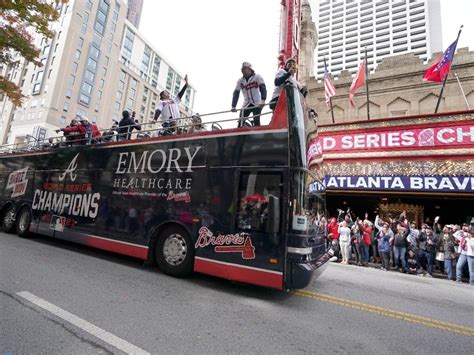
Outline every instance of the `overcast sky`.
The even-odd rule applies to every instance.
[[[251,62],[256,72],[260,73],[265,79],[270,97],[273,90],[273,81],[277,68],[277,60],[279,40],[280,0],[145,0],[140,26],[140,30],[159,52],[176,67],[181,75],[188,74],[190,82],[197,90],[194,106],[194,111],[202,114],[230,109],[233,89],[237,80],[241,75],[240,68],[243,61]],[[443,43],[444,49],[455,39],[460,25],[465,24],[458,48],[467,46],[474,51],[474,26],[473,22],[474,0],[441,0]],[[314,12],[316,8],[316,0],[310,0]],[[239,107],[242,101],[240,97]]]

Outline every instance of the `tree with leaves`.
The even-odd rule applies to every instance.
[[[50,22],[55,21],[59,18],[59,13],[56,9],[56,4],[68,2],[65,0],[56,0],[52,1],[40,0],[0,0],[0,64],[8,67],[14,65],[17,57],[20,56],[40,67],[43,65],[38,59],[40,53],[40,49],[35,47],[33,40],[34,33],[50,39],[55,33],[49,29]],[[0,74],[0,93],[5,95],[17,106],[21,106],[22,101],[25,97],[17,85]]]

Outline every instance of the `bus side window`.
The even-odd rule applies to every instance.
[[[280,199],[281,191],[281,175],[276,173],[268,173],[264,172],[258,173],[250,173],[246,172],[241,174],[239,186],[239,202],[237,220],[238,229],[251,230],[266,232],[266,227],[269,201],[270,195]]]

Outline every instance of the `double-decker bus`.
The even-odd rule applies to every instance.
[[[70,241],[142,259],[150,263],[156,263],[165,274],[181,277],[197,272],[233,280],[282,290],[305,287],[321,272],[327,260],[324,229],[320,220],[325,211],[325,194],[318,189],[309,189],[310,185],[318,184],[317,175],[309,171],[307,166],[305,121],[309,112],[296,88],[285,87],[268,126],[247,127],[105,143],[54,148],[34,151],[6,150],[0,155],[0,222],[3,230],[24,236],[34,233]]]

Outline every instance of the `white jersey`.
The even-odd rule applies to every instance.
[[[241,77],[237,82],[235,89],[235,91],[242,91],[244,98],[243,108],[244,107],[261,105],[263,103],[259,86],[265,84],[263,79],[261,75],[257,74],[252,74],[248,79]]]
[[[164,121],[175,120],[181,118],[179,108],[180,99],[176,95],[176,97],[166,100],[160,100],[156,108],[156,110],[160,110],[163,120]]]
[[[301,85],[294,76],[295,75],[290,75],[288,79],[284,82],[289,82],[293,85],[292,86],[298,89],[301,89],[302,87]],[[281,84],[283,85],[276,86],[273,93],[272,98],[273,99],[280,96],[282,90],[285,84]],[[282,68],[277,73],[275,79],[276,79],[283,77],[286,73],[287,75],[288,71]]]

